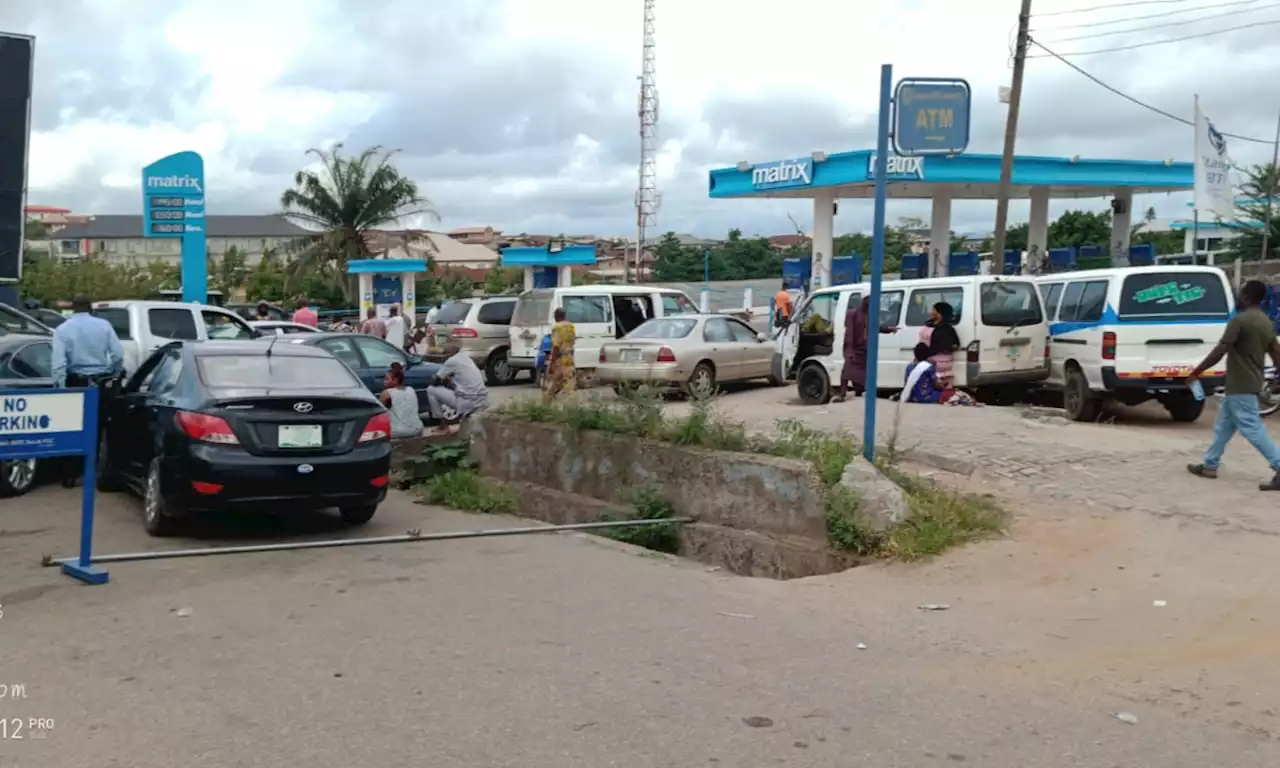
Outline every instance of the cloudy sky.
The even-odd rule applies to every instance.
[[[509,231],[626,235],[633,232],[638,138],[636,111],[641,46],[642,0],[2,0],[0,29],[38,36],[28,201],[97,213],[138,213],[140,166],[171,152],[194,148],[206,157],[210,213],[272,213],[308,149],[342,141],[349,149],[377,145],[400,150],[399,168],[417,181],[440,212],[440,229],[488,224]],[[829,0],[659,0],[657,24],[660,119],[660,229],[711,236],[735,227],[764,235],[791,231],[788,212],[808,230],[812,211],[804,202],[707,200],[707,171],[714,166],[873,147],[878,66],[893,62],[897,75],[967,77],[974,89],[973,152],[999,152],[1005,117],[996,89],[1007,82],[1018,1],[899,0],[891,3],[840,3]],[[1271,139],[1280,105],[1280,30],[1278,2],[1036,0],[1035,36],[1061,53],[1116,47],[1250,24],[1251,30],[1072,60],[1126,93],[1188,118],[1195,92],[1221,131]],[[1028,61],[1018,153],[1190,160],[1192,129],[1117,98],[1052,58]],[[991,230],[992,204],[956,203],[952,226],[963,233]],[[871,219],[871,202],[846,202],[837,220],[838,232],[866,229]],[[1159,196],[1135,202],[1169,216],[1181,215],[1187,196]],[[1232,141],[1237,163],[1268,161],[1271,146]],[[927,215],[927,203],[890,201],[889,216]],[[1068,27],[1173,12],[1178,14],[1120,24]],[[1137,28],[1139,32],[1072,41],[1066,38]],[[1091,6],[1110,7],[1079,14],[1047,15]],[[1025,219],[1025,204],[1014,203],[1011,220]],[[1074,204],[1102,209],[1102,200]]]

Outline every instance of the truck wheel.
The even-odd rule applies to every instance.
[[[1087,422],[1094,422],[1098,417],[1100,402],[1093,394],[1083,373],[1079,368],[1071,367],[1067,373],[1064,391],[1064,405],[1068,418],[1074,421]]]
[[[1196,421],[1204,410],[1205,400],[1196,400],[1194,396],[1189,393],[1181,393],[1169,399],[1164,405],[1174,422],[1189,423]]]
[[[814,364],[803,367],[797,378],[798,395],[803,405],[822,405],[828,403],[831,398],[831,389],[830,380],[826,370],[820,364]]]

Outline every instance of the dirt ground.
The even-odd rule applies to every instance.
[[[957,475],[919,464],[914,469],[970,491],[996,494],[1015,512],[1011,534],[919,564],[875,564],[836,575],[786,582],[742,578],[589,537],[563,534],[117,564],[108,586],[84,587],[38,564],[40,554],[72,555],[76,539],[77,496],[54,486],[0,506],[0,685],[25,684],[26,698],[0,700],[0,716],[55,720],[44,739],[0,741],[0,765],[35,768],[76,762],[98,766],[450,765],[455,766],[932,766],[1266,766],[1280,765],[1280,613],[1273,497],[1250,488],[1260,470],[1243,445],[1233,447],[1224,477],[1213,485],[1179,473],[1204,439],[1203,427],[1073,425],[1009,409],[939,410],[909,412],[898,424],[944,457],[971,461],[973,473]],[[102,499],[96,547],[105,552],[351,535],[329,518],[210,522],[179,541],[154,541],[142,533],[136,500],[113,494]],[[522,524],[416,505],[395,492],[361,536]],[[853,429],[862,407],[820,412],[787,404],[780,390],[747,390],[716,406],[762,426],[789,415]]]

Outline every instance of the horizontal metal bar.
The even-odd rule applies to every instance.
[[[391,536],[219,547],[100,555],[91,557],[90,564],[211,556],[215,555],[331,548],[367,545],[506,536],[631,527],[641,527],[672,524],[681,525],[694,522],[692,518],[676,517],[671,518],[597,522],[527,527],[416,534],[411,533]],[[79,558],[47,559],[43,564],[47,566],[59,566],[65,563],[77,564]]]

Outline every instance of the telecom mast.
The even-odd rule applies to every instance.
[[[655,0],[644,0],[642,66],[638,104],[640,139],[639,183],[636,195],[637,235],[635,260],[636,282],[641,280],[641,259],[647,235],[655,229],[659,200],[656,169],[657,149],[657,131],[659,104],[656,80]]]

